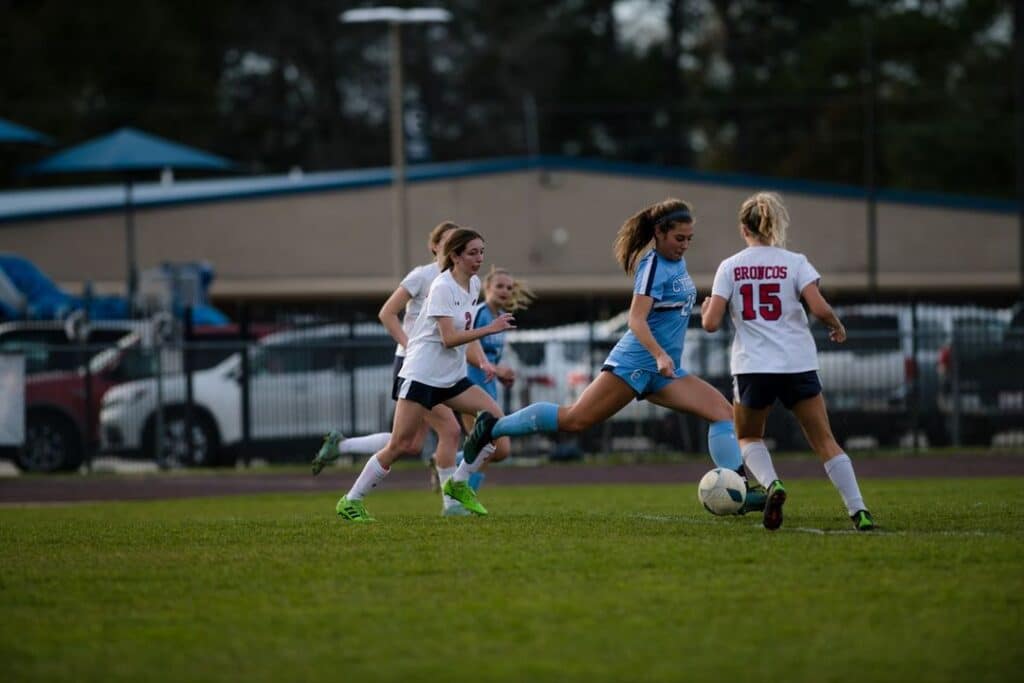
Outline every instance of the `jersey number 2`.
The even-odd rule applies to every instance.
[[[755,309],[755,285],[748,283],[740,286],[739,291],[742,298],[742,320],[753,320],[757,318],[759,313],[761,318],[768,321],[778,320],[782,314],[782,307],[779,295],[781,287],[779,283],[764,283],[756,287],[758,304]]]

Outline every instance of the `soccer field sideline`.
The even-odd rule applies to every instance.
[[[292,468],[215,471],[182,471],[119,475],[107,474],[0,478],[0,504],[48,503],[114,500],[141,500],[265,493],[340,491],[347,488],[358,473],[354,467],[327,469],[318,478]],[[673,484],[691,482],[695,485],[703,474],[714,465],[709,460],[691,459],[680,462],[619,464],[584,463],[564,464],[545,463],[534,466],[499,465],[489,470],[487,486],[603,484]],[[863,479],[882,478],[989,477],[1024,476],[1024,454],[1010,452],[890,457],[853,457],[858,476]],[[824,479],[826,475],[818,460],[810,455],[803,457],[782,457],[777,459],[777,468],[782,479]],[[427,475],[421,467],[394,468],[384,484],[384,490],[413,490],[427,487]]]

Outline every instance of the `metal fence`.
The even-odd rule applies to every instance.
[[[325,432],[337,428],[350,435],[389,431],[394,407],[391,398],[394,344],[376,325],[338,324],[278,331],[257,341],[206,339],[148,344],[138,335],[128,335],[116,345],[24,345],[26,446],[14,454],[23,468],[46,471],[75,469],[99,452],[157,460],[162,465],[230,465],[257,456],[296,462],[310,460]],[[835,435],[848,448],[1024,445],[1024,328],[1019,311],[870,305],[840,311],[850,333],[846,345],[828,343],[821,327],[814,327],[823,386]],[[510,333],[504,362],[516,369],[517,381],[498,398],[507,411],[537,401],[572,403],[588,384],[624,328],[623,320]],[[515,440],[514,455],[571,458],[587,453],[640,452],[706,453],[706,422],[693,416],[676,414],[647,402],[633,402],[614,417],[582,434]],[[687,333],[683,366],[731,397],[729,331],[707,334],[693,324]],[[778,451],[808,448],[796,421],[779,406],[770,416],[766,437]]]

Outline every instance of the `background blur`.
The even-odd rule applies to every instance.
[[[389,94],[394,52],[386,25],[342,23],[341,13],[368,3],[259,1],[75,3],[0,1],[0,116],[48,134],[53,145],[0,145],[0,252],[28,258],[61,290],[83,296],[124,294],[124,191],[118,174],[39,175],[24,169],[61,149],[127,125],[222,156],[235,164],[226,174],[163,169],[134,174],[142,297],[129,303],[129,317],[182,316],[182,306],[216,305],[234,325],[230,334],[201,342],[189,324],[179,324],[155,350],[145,329],[131,371],[91,384],[112,366],[83,361],[109,348],[99,341],[34,357],[63,357],[63,369],[84,368],[89,390],[61,428],[83,457],[99,448],[139,450],[148,457],[184,447],[189,462],[198,441],[214,446],[284,438],[312,441],[341,416],[356,433],[388,428],[390,344],[373,325],[377,310],[406,267],[425,260],[424,236],[435,223],[448,218],[480,227],[488,237],[489,259],[527,278],[540,297],[509,344],[522,380],[505,401],[572,400],[620,330],[631,287],[609,254],[615,230],[631,212],[671,194],[695,201],[702,235],[687,263],[703,293],[719,261],[739,248],[734,214],[743,196],[762,188],[782,190],[794,216],[793,243],[823,271],[825,292],[851,321],[851,346],[841,355],[823,345],[823,376],[841,436],[892,445],[999,444],[1023,436],[1024,380],[1018,376],[1024,283],[1024,70],[1021,65],[1022,3],[990,0],[835,0],[830,3],[710,0],[453,1],[428,3],[450,11],[450,21],[401,26],[403,151],[408,165],[407,228],[395,231]],[[664,447],[703,451],[701,428],[644,408],[582,441],[586,450]],[[728,392],[727,341],[692,331],[690,366]],[[786,446],[803,447],[794,424],[779,423],[773,437]],[[147,409],[130,416],[122,408],[151,400],[181,419]],[[176,426],[177,442],[156,446],[165,418]],[[288,350],[278,353],[247,344],[265,335]],[[109,385],[148,380],[112,396],[103,398]],[[257,397],[259,374],[280,375]],[[50,316],[62,325],[74,305],[68,303]],[[203,368],[220,368],[217,378],[199,386]],[[551,453],[574,454],[575,442]]]

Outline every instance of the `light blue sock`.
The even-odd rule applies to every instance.
[[[742,455],[735,432],[733,422],[728,420],[711,423],[708,434],[708,446],[711,457],[717,467],[737,471],[743,466]]]
[[[478,491],[486,478],[485,472],[478,471],[471,474],[467,484],[475,491]],[[456,454],[456,466],[462,463],[464,459],[463,451],[459,450]]]
[[[499,419],[492,430],[492,437],[497,438],[503,436],[517,436],[541,432],[550,433],[558,431],[558,405],[553,403],[535,403],[512,414]]]

